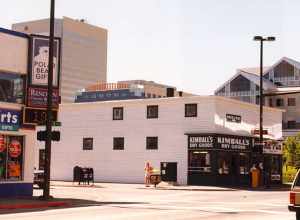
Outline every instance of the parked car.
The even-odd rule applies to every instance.
[[[44,170],[35,170],[34,173],[34,184],[38,185],[39,188],[43,188],[44,186]]]
[[[300,220],[300,171],[299,169],[295,177],[291,188],[290,195],[290,203],[288,207],[289,211],[296,212],[296,220]]]

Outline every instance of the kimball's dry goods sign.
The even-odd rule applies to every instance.
[[[31,66],[31,85],[42,86],[47,86],[48,82],[48,74],[49,68],[48,64],[49,54],[49,41],[48,37],[42,36],[38,36],[34,35],[32,36],[31,47],[31,57],[32,61]],[[60,41],[56,38],[54,41],[54,47],[53,70],[53,85],[54,87],[58,87],[59,71],[60,45]]]
[[[190,136],[189,137],[189,148],[193,149],[206,148],[222,149],[227,150],[249,150],[252,146],[252,139],[248,137],[244,137],[228,135],[215,134],[211,135],[203,134],[204,135]]]

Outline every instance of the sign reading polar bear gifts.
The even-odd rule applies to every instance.
[[[31,75],[30,84],[36,86],[47,87],[48,83],[48,76],[49,68],[48,64],[49,54],[49,38],[46,36],[35,35],[31,35]],[[59,84],[60,56],[60,41],[59,37],[54,39],[53,60],[53,86],[57,88]]]

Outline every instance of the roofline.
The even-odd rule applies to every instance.
[[[3,28],[0,27],[0,32],[3,33],[19,37],[26,38],[28,39],[29,37],[30,36],[24,33],[11,30]]]
[[[92,102],[72,103],[64,103],[59,105],[62,107],[76,107],[92,105],[92,106],[109,104],[112,103],[118,105],[119,103],[119,105],[127,103],[134,103],[132,104],[139,103],[145,103],[158,102],[166,102],[171,101],[171,102],[184,100],[185,101],[189,101],[194,102],[199,100],[200,99],[204,99],[219,100],[231,103],[234,103],[243,106],[251,107],[259,110],[259,106],[255,104],[240,101],[225,97],[219,96],[207,95],[203,96],[195,95],[196,96],[182,97],[171,97],[161,98],[141,99],[137,99],[119,100],[99,101]],[[285,112],[285,110],[281,109],[264,106],[264,109],[271,111],[278,112]]]

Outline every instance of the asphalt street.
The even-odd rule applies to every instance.
[[[108,219],[117,220],[123,219],[136,220],[157,220],[161,219],[168,220],[194,220],[198,219],[209,220],[233,220],[237,219],[250,220],[290,220],[295,219],[295,215],[287,210],[288,198],[288,191],[257,191],[237,190],[222,188],[210,188],[195,190],[168,190],[162,189],[146,188],[142,185],[134,184],[103,184],[93,187],[51,186],[51,194],[57,198],[74,198],[83,200],[77,207],[68,208],[50,209],[30,211],[6,214],[1,214],[0,219],[11,220],[38,220],[67,219],[82,220],[99,219],[104,220]],[[35,195],[41,194],[41,190],[35,190]]]

